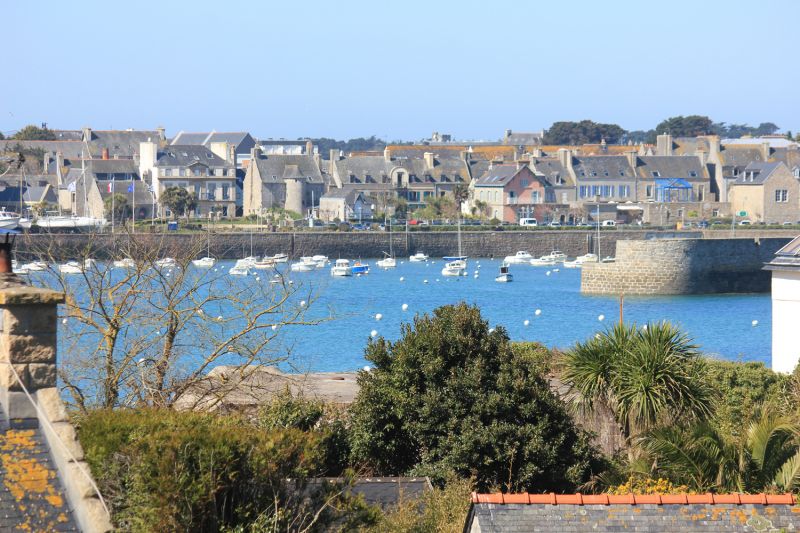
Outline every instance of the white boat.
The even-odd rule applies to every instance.
[[[376,262],[377,266],[380,268],[388,269],[389,268],[393,268],[397,267],[395,258],[387,256],[383,259]]]
[[[331,268],[331,276],[353,276],[352,268],[349,260],[345,259],[337,259],[334,264]]]
[[[172,268],[176,267],[177,263],[174,258],[166,257],[168,258],[163,258],[155,261],[155,266],[159,268]]]
[[[247,266],[247,268],[253,268],[254,265],[259,262],[259,258],[256,256],[251,255],[241,259],[237,260],[237,264],[239,264]]]
[[[62,264],[58,266],[59,272],[63,274],[79,274],[83,273],[84,269],[80,263],[76,261],[69,261],[68,263]]]
[[[210,268],[214,266],[216,262],[216,258],[206,256],[202,258],[198,259],[192,261],[193,266],[200,268]]]
[[[566,254],[558,250],[553,250],[548,256],[556,262],[562,262],[566,260],[567,258]]]
[[[565,261],[563,264],[565,268],[581,268],[584,263],[591,262],[597,262],[597,255],[589,253],[578,257],[572,261]]]
[[[563,264],[564,268],[581,268],[582,264],[583,263],[579,262],[576,258],[576,260],[569,261],[565,261]]]
[[[13,212],[7,211],[3,208],[0,211],[0,229],[13,229],[17,228],[20,224],[21,216],[18,214]]]
[[[611,256],[607,256],[600,261],[603,263],[611,263],[615,262],[615,257]]]
[[[125,269],[134,268],[136,265],[135,261],[131,258],[124,258],[120,260],[114,260],[112,264],[114,268],[121,268]]]
[[[301,258],[301,261],[292,263],[290,267],[291,271],[296,272],[307,272],[314,271],[317,267],[317,263],[313,261],[309,256],[305,258]]]
[[[276,266],[277,262],[272,258],[265,257],[260,259],[252,260],[252,258],[247,258],[247,262],[250,268],[262,270],[273,268]]]
[[[495,278],[495,282],[513,282],[513,275],[509,271],[509,265],[504,262],[500,267],[500,272]]]
[[[556,264],[556,262],[553,258],[548,255],[546,255],[539,258],[535,258],[530,260],[530,264],[533,266],[551,266]]]
[[[329,259],[327,256],[323,255],[315,255],[310,258],[317,264],[318,269],[319,268],[324,268],[329,263]]]
[[[41,261],[34,261],[28,263],[22,264],[19,268],[28,272],[38,272],[43,271],[47,269],[47,264]]]
[[[237,276],[247,276],[249,273],[249,268],[247,264],[243,264],[237,261],[235,265],[229,269],[229,274]]]
[[[279,253],[274,255],[270,258],[274,263],[287,263],[288,261],[288,255],[286,254]]]
[[[528,264],[534,258],[529,252],[525,251],[518,251],[515,255],[511,256],[505,256],[504,262],[509,265],[512,264]]]
[[[83,265],[84,270],[88,270],[96,267],[96,262],[93,258],[88,258],[84,260]]]
[[[418,252],[415,254],[410,256],[409,259],[410,262],[423,262],[428,261],[429,258],[430,257],[422,252]]]
[[[467,276],[467,264],[465,260],[460,259],[446,263],[444,267],[440,273],[444,276]]]
[[[95,231],[103,228],[109,224],[106,220],[92,217],[53,215],[47,215],[38,219],[34,222],[38,227],[48,230],[91,231]]]
[[[19,226],[24,229],[29,229],[32,227],[33,221],[30,219],[26,217],[22,217],[19,221]]]

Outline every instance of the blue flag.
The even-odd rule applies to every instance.
[[[128,187],[127,190],[127,192],[132,193],[134,192],[134,186],[132,182]]]

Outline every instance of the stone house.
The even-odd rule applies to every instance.
[[[373,213],[370,204],[364,194],[355,189],[349,188],[335,188],[331,189],[320,198],[318,215],[321,220],[330,222],[335,220],[344,221],[354,219],[371,220]]]
[[[139,175],[152,186],[157,202],[165,189],[169,187],[181,187],[196,194],[199,201],[193,216],[200,217],[208,217],[213,212],[219,216],[228,217],[235,216],[237,191],[236,182],[236,170],[231,151],[226,143],[219,143],[217,153],[204,146],[194,145],[171,145],[160,148],[157,143],[149,141],[141,143],[139,162]],[[166,214],[166,208],[162,208],[162,212]]]
[[[106,219],[110,219],[110,214],[106,208],[105,200],[113,193],[125,196],[130,209],[137,220],[152,218],[155,199],[147,184],[141,180],[136,163],[131,159],[90,159],[83,162],[83,167],[72,167],[65,177],[67,195],[61,209],[72,213]]]
[[[735,212],[746,211],[746,218],[754,222],[761,222],[769,224],[788,222],[796,223],[800,218],[800,183],[785,164],[781,162],[773,163],[749,163],[730,187],[730,197],[731,209]]]
[[[325,185],[318,161],[313,155],[294,155],[264,154],[258,144],[253,148],[250,162],[245,173],[243,189],[244,215],[257,215],[270,208],[282,208],[305,216],[316,208],[325,191]]]
[[[573,157],[569,151],[561,149],[558,156],[562,161],[562,165],[568,169],[574,177],[577,190],[577,201],[583,203],[594,203],[598,197],[603,202],[615,202],[620,203],[636,200],[637,190],[637,177],[635,172],[636,158],[636,152],[632,150],[624,156],[617,155]]]
[[[187,132],[181,131],[172,138],[169,144],[175,146],[185,145],[204,146],[210,149],[219,155],[223,148],[219,146],[223,143],[227,145],[227,149],[232,151],[232,154],[227,155],[225,159],[235,162],[237,168],[243,168],[244,162],[250,159],[251,151],[256,143],[255,139],[247,132],[217,132],[212,130],[211,132]]]
[[[166,143],[165,129],[160,127],[154,130],[94,130],[85,126],[82,130],[83,144],[88,151],[82,157],[93,159],[134,159],[139,157],[140,153],[141,143],[152,142],[162,145]]]
[[[516,223],[522,218],[532,218],[536,216],[536,208],[545,203],[548,193],[548,184],[542,177],[537,175],[526,165],[510,164],[512,165],[494,165],[483,175],[475,180],[471,185],[473,202],[477,200],[488,204],[488,216],[506,222]]]

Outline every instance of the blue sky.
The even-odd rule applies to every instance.
[[[717,121],[755,124],[768,120],[795,132],[800,130],[798,47],[800,3],[796,0],[724,1],[508,1],[272,1],[44,1],[10,1],[2,8],[5,57],[0,94],[0,131],[9,132],[31,123],[47,122],[51,128],[166,128],[169,136],[179,131],[246,130],[261,138],[381,136],[390,139],[421,139],[436,130],[463,139],[497,139],[506,128],[530,132],[548,127],[553,121],[585,119],[617,123],[627,129],[649,129],[669,115],[704,114]]]

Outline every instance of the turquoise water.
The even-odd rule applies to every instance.
[[[494,282],[499,266],[499,260],[470,259],[469,276],[456,279],[441,277],[442,261],[423,263],[398,262],[398,268],[385,271],[376,269],[373,260],[371,274],[362,277],[331,278],[328,269],[307,273],[293,273],[292,278],[313,288],[318,298],[309,310],[312,316],[327,316],[329,309],[336,318],[317,326],[286,328],[284,340],[293,347],[292,359],[296,365],[316,371],[342,371],[360,368],[367,363],[363,357],[364,348],[373,330],[390,340],[398,339],[402,322],[411,320],[414,314],[428,312],[439,306],[464,301],[479,306],[485,319],[493,326],[503,325],[513,340],[537,341],[551,347],[564,348],[584,339],[619,320],[619,299],[614,297],[585,296],[580,294],[580,270],[561,268],[557,273],[551,268],[520,265],[510,267],[515,279],[511,284]],[[704,353],[725,359],[769,362],[771,339],[771,307],[769,294],[626,297],[624,303],[624,320],[644,323],[649,321],[670,320],[687,331]],[[402,304],[408,304],[408,311],[402,311]],[[379,313],[383,316],[380,322],[374,318]],[[477,279],[472,275],[476,271],[481,272]]]
[[[306,318],[323,320],[317,325],[292,325],[279,328],[270,342],[271,351],[289,355],[284,368],[296,371],[346,371],[358,369],[369,363],[362,356],[372,331],[390,340],[399,338],[401,323],[410,321],[416,313],[427,313],[439,306],[463,301],[477,305],[492,327],[502,325],[513,340],[540,342],[550,347],[566,348],[615,323],[619,318],[619,299],[615,298],[580,295],[580,270],[522,265],[512,266],[513,283],[495,283],[499,260],[469,259],[469,277],[448,278],[441,276],[442,260],[423,263],[398,262],[397,269],[379,270],[372,259],[372,273],[360,277],[332,278],[328,268],[307,273],[291,273],[285,264],[281,268],[297,290],[290,303],[298,306],[303,299],[309,302]],[[640,323],[669,320],[681,326],[707,354],[725,359],[769,362],[771,338],[771,305],[769,294],[625,297],[624,320]],[[226,272],[234,263],[224,260],[214,271],[200,270],[192,274],[211,281],[202,290],[228,294],[244,287],[257,287],[264,306],[271,297],[269,279],[272,272],[262,271],[246,277],[230,276]],[[135,325],[127,333],[132,340],[143,337],[157,339],[161,333],[158,323],[149,327]],[[191,336],[186,353],[198,353],[208,346],[202,328]],[[233,316],[236,310],[224,308],[224,301],[219,308],[211,306],[205,310],[208,316]],[[62,343],[76,340],[73,320],[69,327],[60,323]],[[87,350],[98,344],[96,336],[90,335],[78,343]],[[235,324],[212,322],[214,329],[234,328]],[[71,276],[70,283],[82,284],[82,276]]]

